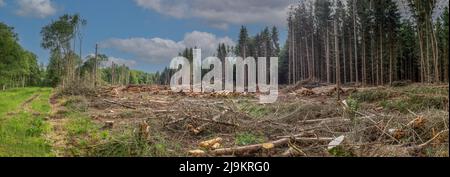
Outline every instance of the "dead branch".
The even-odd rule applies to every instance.
[[[346,119],[339,117],[335,118],[330,118],[320,119],[316,119],[308,120],[300,121],[300,123],[308,124],[315,123],[319,123],[333,121],[340,121],[347,122],[351,121],[350,119]]]
[[[165,126],[177,123],[186,119],[188,118],[180,118],[175,120],[174,120],[165,124]]]
[[[194,134],[196,134],[201,133],[205,128],[211,124],[210,122],[203,124],[200,126],[194,129],[195,130],[197,130],[194,132],[198,132]],[[220,118],[228,112],[228,110],[224,110],[221,114],[217,115],[212,118],[212,121],[218,121],[219,117]]]
[[[263,148],[263,145],[268,143],[265,143],[261,144],[257,144],[245,146],[217,149],[209,152],[212,154],[218,156],[223,155],[238,154],[253,152],[257,151]],[[293,140],[298,141],[324,141],[326,142],[331,141],[335,138],[322,137],[314,138],[307,138],[295,137],[297,138],[293,138]],[[274,147],[284,146],[284,145],[288,144],[291,138],[284,138],[270,142],[269,143],[274,145]]]
[[[422,144],[418,145],[418,148],[422,149],[430,144],[436,139],[440,136],[441,136],[441,134],[447,133],[449,132],[448,128],[447,130],[444,130],[438,133],[432,138],[426,142]]]
[[[151,110],[152,113],[165,113],[172,112],[176,112],[176,110]]]
[[[211,119],[199,118],[193,118],[199,120],[213,123],[220,124],[228,126],[233,126],[238,127],[241,125],[227,122],[216,121]]]
[[[126,108],[133,109],[138,109],[135,107],[131,106],[116,102],[105,99],[102,100],[104,101],[111,104],[115,104]]]

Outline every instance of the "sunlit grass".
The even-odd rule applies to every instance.
[[[50,106],[48,101],[51,93],[51,88],[21,88],[19,89],[13,89],[6,91],[0,92],[0,157],[44,157],[53,156],[51,152],[51,147],[44,136],[50,130],[50,126],[44,121],[50,112]],[[25,106],[22,104],[33,96],[38,95],[36,98]]]

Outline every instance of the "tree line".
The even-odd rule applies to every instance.
[[[78,14],[71,15],[66,14],[42,28],[41,34],[42,38],[41,46],[45,49],[49,50],[51,54],[47,68],[48,79],[51,86],[71,87],[73,86],[93,88],[98,86],[107,84],[112,85],[143,84],[155,84],[159,75],[130,69],[129,67],[123,64],[122,65],[112,62],[110,66],[103,66],[109,60],[107,55],[98,53],[98,45],[95,46],[95,54],[89,55],[84,59],[81,58],[82,54],[82,50],[83,35],[82,30],[85,25],[87,25],[87,21]]]
[[[155,84],[159,83],[160,77],[159,73],[148,73],[141,71],[131,69],[127,66],[112,62],[110,66],[106,66],[109,57],[103,54],[98,53],[98,47],[95,48],[96,52],[83,58],[82,48],[83,42],[83,27],[87,25],[87,20],[83,19],[79,14],[65,14],[42,28],[41,33],[42,38],[41,47],[50,51],[50,55],[48,65],[38,64],[38,60],[36,55],[26,50],[20,46],[18,34],[14,33],[14,28],[0,22],[0,89],[4,90],[10,88],[30,86],[47,86],[67,88],[78,87],[94,88],[100,85]]]
[[[415,82],[430,83],[448,82],[448,7],[444,9],[444,13],[433,21],[433,14],[439,8],[434,0],[410,0],[397,2],[393,0],[336,0],[332,1],[324,0],[302,1],[291,7],[288,17],[288,35],[287,40],[280,56],[283,60],[281,67],[288,73],[280,73],[283,77],[282,81],[288,84],[292,84],[305,80],[311,80],[330,83],[353,83],[363,85],[382,85],[391,84],[395,81],[406,80]],[[411,18],[401,18],[398,4],[405,6],[412,14]]]
[[[19,39],[18,35],[14,32],[14,28],[0,22],[0,89],[4,90],[9,88],[31,86],[38,86],[42,84],[45,70],[42,64],[39,66],[36,55],[26,50],[18,43]]]
[[[223,62],[228,56],[253,57],[279,57],[279,84],[292,84],[307,80],[326,83],[366,85],[387,85],[397,81],[407,81],[427,83],[448,82],[448,12],[448,7],[442,9],[443,13],[437,18],[434,14],[439,8],[436,0],[376,0],[312,0],[302,1],[290,6],[287,21],[287,38],[282,48],[280,46],[278,29],[274,27],[266,27],[256,34],[250,35],[246,27],[241,25],[236,46],[218,45],[215,55]],[[22,86],[59,86],[63,87],[78,86],[93,87],[106,84],[116,85],[125,84],[168,84],[175,71],[167,68],[158,73],[147,73],[130,69],[129,67],[112,62],[111,66],[105,66],[108,56],[98,53],[97,46],[95,54],[82,58],[83,30],[88,22],[78,14],[65,14],[42,28],[41,32],[42,38],[41,46],[51,52],[47,67],[38,64],[37,56],[21,47],[18,42],[18,36],[12,28],[0,22],[0,87],[4,89]],[[183,56],[192,62],[194,47],[183,50],[178,55]],[[403,18],[399,11],[399,5],[406,7],[411,13],[411,18]],[[203,70],[203,74],[209,71]]]
[[[270,28],[266,27],[258,33],[252,36],[249,33],[246,26],[241,26],[238,39],[236,46],[227,45],[223,43],[219,43],[215,52],[212,56],[219,58],[221,62],[225,64],[226,57],[231,57],[240,56],[244,58],[251,57],[262,57],[267,59],[273,57],[278,57],[280,53],[279,36],[278,28],[274,26]],[[170,78],[176,71],[172,69],[168,69],[166,66],[160,75],[160,84],[167,85],[170,83]],[[191,64],[193,60],[193,49],[198,48],[196,47],[192,48],[187,48],[182,51],[178,55],[186,58]],[[202,69],[202,75],[204,75],[211,70]],[[222,75],[225,75],[225,65],[223,64],[222,67]],[[267,61],[267,67],[270,67],[270,63]],[[223,77],[221,82],[225,82],[225,78]],[[191,82],[193,76],[191,74]],[[191,65],[191,71],[192,69],[192,63]],[[258,61],[256,59],[256,64]]]

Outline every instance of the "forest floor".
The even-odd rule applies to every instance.
[[[58,156],[328,156],[441,156],[448,157],[448,107],[449,85],[432,85],[410,84],[406,86],[392,87],[371,87],[365,88],[343,87],[341,91],[343,101],[337,101],[335,86],[318,85],[306,88],[299,86],[282,88],[277,102],[272,104],[259,104],[256,94],[212,93],[208,94],[186,93],[173,93],[167,87],[155,86],[138,86],[104,87],[86,96],[55,96],[52,100],[54,109],[51,121],[58,138],[55,142],[60,150]]]
[[[336,101],[336,88],[332,85],[313,84],[309,85],[285,87],[280,89],[280,94],[277,102],[272,104],[259,104],[257,94],[214,93],[207,94],[195,93],[173,93],[167,87],[157,86],[127,86],[105,87],[77,96],[67,96],[47,88],[30,88],[16,89],[0,92],[0,156],[165,156],[256,156],[260,157],[275,156],[315,157],[346,156],[371,157],[390,156],[438,156],[448,157],[449,85],[433,85],[411,84],[395,87],[375,87],[359,88],[344,86],[341,91],[342,101]]]

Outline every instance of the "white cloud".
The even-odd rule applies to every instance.
[[[56,13],[56,8],[54,4],[49,0],[17,0],[17,1],[19,8],[16,12],[19,16],[24,16],[40,18],[45,18],[52,15]]]
[[[153,11],[176,18],[196,18],[204,20],[213,27],[222,29],[226,29],[229,24],[236,24],[263,23],[269,25],[284,25],[286,20],[289,5],[295,3],[297,0],[229,0],[225,1],[221,0],[147,0],[135,0],[137,5]]]
[[[0,7],[2,7],[6,5],[6,2],[5,4],[4,0],[0,0]]]
[[[116,49],[122,52],[132,54],[145,61],[156,63],[162,63],[171,59],[176,56],[186,48],[195,48],[193,47],[201,48],[203,57],[210,56],[215,53],[217,47],[219,43],[224,43],[228,45],[235,45],[231,38],[227,37],[219,38],[213,34],[205,32],[193,31],[193,32],[185,34],[184,39],[177,42],[169,39],[153,38],[143,38],[115,39],[110,39],[101,43],[101,48],[111,48]]]

